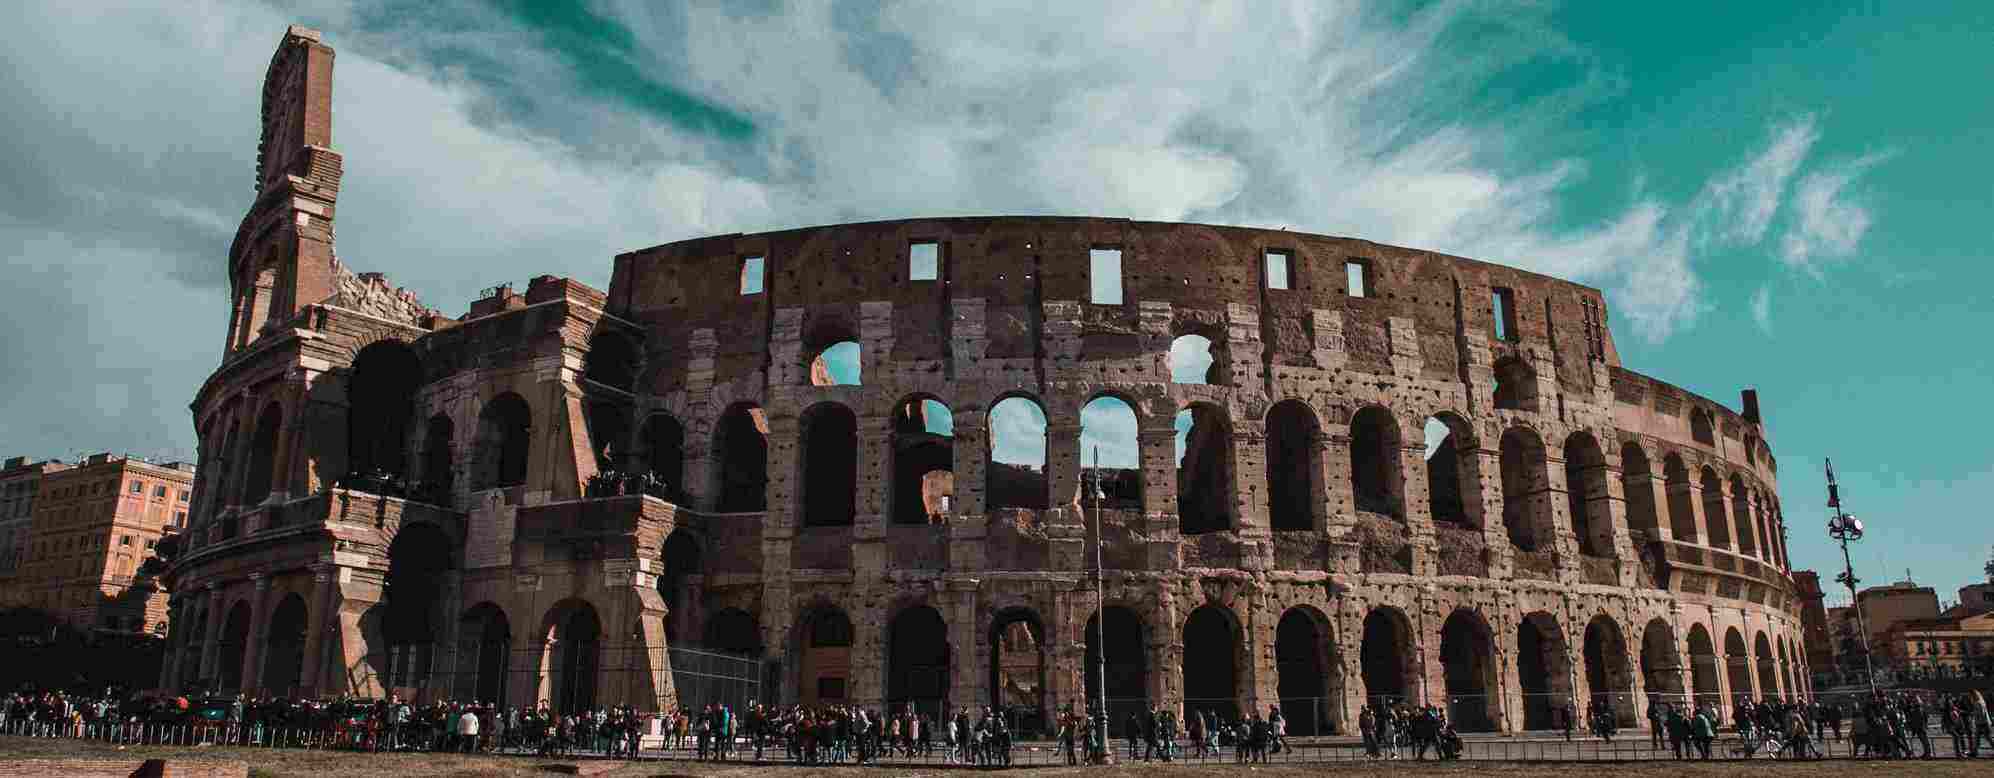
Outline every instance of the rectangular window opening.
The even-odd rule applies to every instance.
[[[939,244],[932,241],[911,243],[909,251],[910,271],[910,281],[933,281],[939,279]]]
[[[1285,251],[1267,251],[1264,259],[1266,283],[1268,290],[1287,290],[1291,288],[1291,255]]]
[[[1090,299],[1093,304],[1116,305],[1123,304],[1122,271],[1122,250],[1118,248],[1095,248],[1090,251],[1090,274],[1091,288]]]
[[[1514,341],[1518,339],[1515,315],[1516,309],[1513,290],[1506,288],[1495,288],[1492,293],[1492,309],[1495,338],[1501,341]]]
[[[1367,264],[1360,260],[1347,260],[1346,265],[1346,276],[1349,296],[1361,298],[1369,296],[1370,289],[1368,283]]]
[[[763,256],[752,256],[743,258],[740,279],[740,295],[747,296],[761,294],[765,287],[765,261]]]

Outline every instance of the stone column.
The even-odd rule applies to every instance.
[[[1542,519],[1538,521],[1540,549],[1553,551],[1557,579],[1561,584],[1568,585],[1584,582],[1579,555],[1582,546],[1575,533],[1569,503],[1569,491],[1572,487],[1567,482],[1563,452],[1547,440],[1545,444],[1544,481],[1539,495],[1532,498],[1532,507]],[[1547,527],[1550,531],[1548,535],[1542,530]]]
[[[947,629],[951,645],[950,658],[951,662],[948,706],[959,706],[981,702],[996,705],[994,688],[988,700],[980,700],[977,690],[983,686],[978,677],[987,673],[988,655],[977,649],[979,645],[985,646],[985,650],[994,651],[998,648],[978,641],[979,636],[988,636],[978,618],[978,582],[973,579],[956,579],[948,582],[946,595],[948,607]]]
[[[314,696],[326,686],[323,679],[324,663],[322,645],[326,640],[326,628],[329,622],[332,570],[330,565],[316,564],[311,567],[313,586],[307,612],[303,665],[300,682],[304,696]]]
[[[181,684],[178,676],[187,648],[189,631],[185,627],[188,614],[184,600],[177,596],[170,596],[168,610],[169,637],[172,648],[163,659],[159,682],[161,689],[172,690],[180,688]]]
[[[954,436],[952,446],[953,459],[952,464],[953,492],[950,521],[959,516],[982,516],[986,514],[987,496],[984,492],[988,482],[986,472],[989,442],[987,413],[982,410],[966,410],[953,412]]]
[[[219,658],[219,641],[225,604],[220,583],[211,581],[206,584],[208,602],[207,613],[207,622],[201,649],[200,680],[205,682],[216,678]]]
[[[262,650],[266,641],[266,623],[269,613],[268,594],[271,584],[268,574],[260,571],[249,574],[254,588],[250,600],[251,608],[249,629],[245,639],[241,671],[241,689],[251,694],[262,688]]]
[[[847,696],[853,704],[871,709],[880,708],[886,696],[884,665],[886,647],[883,642],[887,620],[891,616],[879,605],[869,600],[857,604],[849,616],[852,620],[853,630],[848,662]]]

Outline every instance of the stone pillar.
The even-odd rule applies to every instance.
[[[1479,521],[1486,549],[1488,577],[1498,579],[1508,578],[1513,572],[1513,549],[1508,539],[1504,510],[1505,494],[1502,480],[1499,448],[1488,448],[1489,443],[1499,444],[1499,435],[1477,434],[1474,439],[1456,447],[1464,469],[1472,461],[1478,484],[1474,495],[1464,494],[1464,503],[1475,503],[1463,506],[1471,521]]]
[[[952,466],[953,492],[950,521],[959,516],[982,516],[986,514],[987,497],[985,491],[988,481],[986,473],[989,441],[987,412],[979,409],[964,409],[953,414]]]
[[[267,573],[252,572],[249,577],[253,585],[249,629],[245,639],[241,671],[241,688],[247,693],[254,693],[262,688],[262,649],[266,641],[266,623],[269,613],[268,594],[271,584]]]
[[[1239,653],[1246,659],[1242,662],[1240,681],[1241,712],[1247,714],[1257,711],[1263,713],[1279,702],[1279,674],[1275,650],[1277,625],[1280,614],[1274,610],[1279,605],[1263,600],[1263,592],[1242,593],[1234,599],[1231,610],[1241,626],[1244,650]]]
[[[1182,628],[1183,619],[1179,616],[1176,602],[1167,590],[1157,593],[1157,611],[1150,616],[1149,655],[1147,659],[1150,705],[1178,712],[1181,721],[1183,711],[1184,689],[1182,682],[1184,646]]]
[[[169,637],[172,648],[164,657],[158,683],[161,689],[172,690],[180,688],[181,684],[178,676],[188,645],[189,630],[185,626],[189,615],[183,598],[176,596],[170,596],[168,610]]]
[[[1177,501],[1178,497],[1176,443],[1177,434],[1173,414],[1154,408],[1139,409],[1137,439],[1143,480],[1142,491],[1143,513],[1148,517],[1157,517],[1166,514],[1174,519],[1178,513]],[[1170,529],[1174,533],[1177,527],[1173,519]]]
[[[1262,418],[1232,419],[1232,433],[1230,443],[1233,455],[1233,513],[1237,518],[1237,530],[1242,537],[1267,538],[1271,536],[1267,492],[1268,484],[1266,454],[1266,425]]]
[[[329,613],[333,573],[330,565],[316,564],[311,567],[314,582],[307,612],[303,665],[300,682],[303,694],[307,696],[314,696],[326,686],[324,679],[324,657],[322,646],[326,641],[326,629],[329,623]]]
[[[853,611],[848,614],[852,621],[853,631],[848,663],[847,695],[852,704],[871,709],[878,709],[886,697],[884,665],[886,647],[883,642],[887,621],[891,615],[875,602],[868,599],[856,603]]]
[[[1407,526],[1411,560],[1410,571],[1413,575],[1425,577],[1437,575],[1437,560],[1436,531],[1433,521],[1427,463],[1425,457],[1423,419],[1419,419],[1411,435],[1401,431],[1401,445],[1398,452],[1400,464],[1399,471],[1401,482],[1396,489]]]
[[[201,648],[200,680],[206,682],[216,678],[219,658],[219,640],[225,606],[220,582],[211,581],[206,584],[208,602],[207,611],[207,622]]]
[[[1047,417],[1046,458],[1046,474],[1050,492],[1049,505],[1054,511],[1067,506],[1077,514],[1080,492],[1079,477],[1083,453],[1080,449],[1080,426],[1077,408],[1068,408],[1049,405],[1043,407]]]
[[[1561,584],[1568,585],[1583,582],[1579,556],[1581,545],[1575,533],[1569,503],[1569,492],[1571,485],[1567,483],[1564,460],[1561,449],[1546,440],[1543,470],[1544,480],[1538,496],[1532,498],[1531,506],[1536,515],[1542,517],[1538,522],[1539,549],[1553,551],[1557,579]],[[1547,527],[1551,531],[1547,534],[1542,531]]]
[[[983,652],[998,649],[987,644],[988,632],[978,620],[978,582],[973,579],[956,579],[948,582],[946,596],[947,629],[951,648],[949,655],[951,661],[949,695],[945,708],[979,703],[996,704],[995,689],[986,700],[976,691],[984,685],[978,678],[987,674],[989,655]]]

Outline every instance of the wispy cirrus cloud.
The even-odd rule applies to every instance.
[[[1772,321],[1770,291],[1768,286],[1762,285],[1752,295],[1749,305],[1752,319],[1762,332],[1768,335],[1772,335]]]
[[[1868,170],[1893,155],[1889,152],[1876,152],[1853,159],[1835,162],[1804,177],[1797,186],[1793,204],[1795,215],[1793,223],[1782,237],[1780,257],[1786,264],[1818,278],[1822,275],[1821,261],[1848,257],[1853,254],[1874,221],[1871,209],[1849,190]]]

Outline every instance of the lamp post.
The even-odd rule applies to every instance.
[[[1102,549],[1105,538],[1101,505],[1104,495],[1101,483],[1101,466],[1097,445],[1093,450],[1094,468],[1090,495],[1094,503],[1095,559],[1094,583],[1097,600],[1097,610],[1095,639],[1096,647],[1096,667],[1099,710],[1104,724],[1109,722],[1106,700],[1105,659],[1105,632],[1106,606],[1104,590],[1104,560]]]
[[[1827,460],[1825,464],[1828,489],[1828,506],[1832,514],[1827,525],[1829,534],[1839,542],[1844,557],[1845,569],[1835,580],[1845,585],[1851,596],[1851,605],[1857,617],[1858,636],[1863,650],[1867,682],[1873,697],[1877,693],[1866,621],[1856,588],[1859,579],[1854,575],[1849,547],[1850,542],[1862,539],[1864,530],[1862,522],[1855,516],[1842,511],[1831,461]]]

